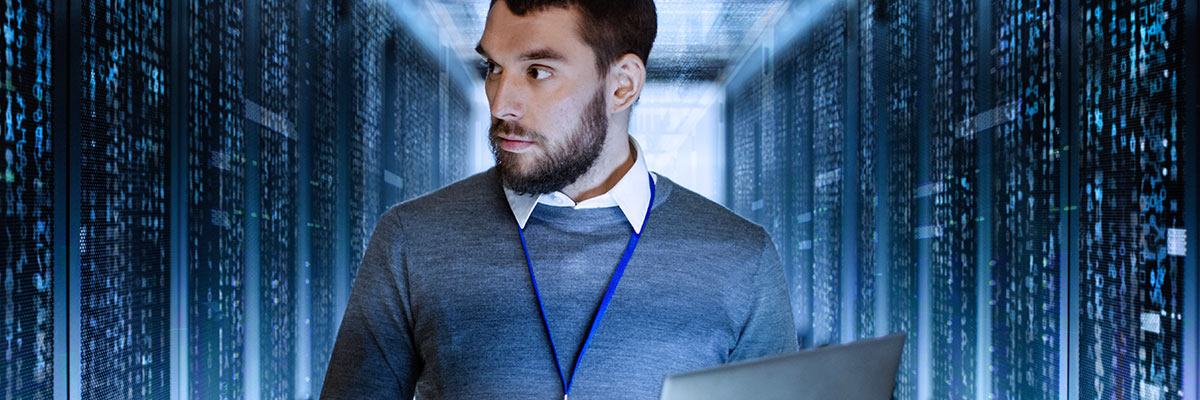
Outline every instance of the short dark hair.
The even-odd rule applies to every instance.
[[[581,18],[579,29],[583,40],[592,48],[596,56],[598,71],[603,74],[619,59],[626,54],[635,54],[646,64],[657,33],[657,21],[656,10],[653,0],[504,0],[509,10],[515,15],[524,16],[529,13],[543,11],[552,7],[577,10]],[[498,0],[491,0],[490,7],[495,5]]]

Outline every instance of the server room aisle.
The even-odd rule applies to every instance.
[[[473,76],[438,40],[437,26],[413,24],[424,17],[406,4],[373,1],[74,1],[16,0],[5,2],[4,29],[3,162],[0,254],[4,343],[0,374],[0,399],[309,398],[319,393],[334,338],[363,249],[378,217],[387,207],[463,177],[472,169]]]
[[[798,337],[806,347],[901,331],[909,333],[895,395],[905,399],[1197,399],[1199,311],[1197,296],[1197,172],[1198,48],[1182,40],[1199,33],[1196,2],[1148,1],[903,0],[899,1],[800,1],[775,23],[772,33],[726,79],[729,207],[771,231],[789,274]]]
[[[895,392],[896,399],[1200,399],[1200,290],[1197,246],[1200,192],[1200,40],[1200,2],[1182,0],[657,0],[659,32],[648,63],[648,80],[629,129],[645,151],[649,168],[767,228],[783,260],[799,343],[806,348],[903,331],[909,334]],[[487,0],[111,0],[8,0],[4,5],[0,143],[0,327],[0,399],[292,399],[317,397],[362,255],[377,218],[389,207],[483,170],[494,162],[485,137],[490,122],[476,47],[489,8]]]

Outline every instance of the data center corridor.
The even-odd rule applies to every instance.
[[[802,349],[902,331],[909,334],[895,391],[896,399],[1200,399],[1200,290],[1197,246],[1200,191],[1200,41],[1200,4],[1189,0],[658,0],[658,36],[647,65],[648,82],[629,127],[655,171],[767,228],[781,257]],[[358,265],[377,220],[388,208],[487,169],[495,163],[486,138],[490,119],[476,47],[489,9],[487,0],[165,0],[7,0],[0,20],[4,49],[0,173],[0,327],[0,399],[297,399],[318,397]]]

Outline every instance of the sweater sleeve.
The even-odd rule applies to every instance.
[[[337,336],[321,393],[321,399],[413,399],[417,379],[420,375],[423,363],[415,349],[412,332],[413,328],[407,281],[407,265],[405,260],[399,217],[393,212],[388,212],[380,221],[372,234],[351,292],[346,311]]]
[[[749,315],[739,335],[736,345],[730,352],[729,362],[756,358],[797,351],[798,346],[790,300],[783,271],[778,253],[772,240],[764,233],[765,243],[753,277]]]

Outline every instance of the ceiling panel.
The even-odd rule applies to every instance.
[[[724,1],[702,0],[659,0],[655,2],[658,11],[659,31],[647,67],[650,81],[682,83],[719,80],[731,62],[737,60],[787,6],[787,0],[746,0]],[[454,48],[462,60],[472,66],[477,65],[478,57],[473,50],[482,33],[489,2],[485,0],[421,0],[436,24],[440,26],[444,43]]]

